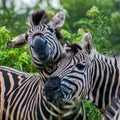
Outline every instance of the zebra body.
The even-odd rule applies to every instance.
[[[54,99],[55,97],[59,100],[64,100],[70,101],[75,99],[80,100],[84,98],[86,98],[90,100],[103,112],[105,111],[106,107],[110,105],[112,103],[113,97],[117,97],[118,96],[118,92],[120,88],[120,57],[116,58],[117,57],[106,57],[100,54],[93,48],[93,44],[92,37],[90,33],[88,33],[83,36],[83,44],[81,45],[75,45],[77,44],[70,45],[68,44],[66,48],[67,52],[69,52],[68,57],[64,58],[59,64],[59,66],[57,70],[53,73],[45,85],[43,92],[47,99]],[[52,93],[55,95],[51,96],[47,93],[47,90],[52,89],[54,89],[55,85],[55,81],[58,81],[59,84],[56,89],[57,90],[51,91],[51,95]],[[60,96],[61,94],[62,98],[57,97],[55,96]],[[59,92],[56,91],[60,90],[59,91]]]
[[[44,119],[48,120],[46,119],[48,118],[44,118],[44,113],[40,115],[40,112],[43,113],[40,111],[38,111],[42,108],[38,109],[38,108],[42,106],[42,105],[41,101],[38,101],[39,99],[41,100],[41,87],[43,82],[41,80],[39,76],[36,77],[31,75],[27,75],[23,73],[24,74],[19,73],[19,71],[16,72],[15,69],[13,72],[12,70],[8,68],[3,70],[3,67],[1,70],[1,75],[4,76],[6,76],[5,75],[9,77],[9,74],[13,77],[10,78],[14,78],[12,80],[9,78],[8,79],[4,77],[1,80],[1,85],[5,85],[3,86],[8,89],[5,89],[4,90],[2,86],[1,93],[3,94],[1,98],[1,101],[4,101],[4,108],[2,112],[2,119],[8,120],[10,119],[17,120],[21,120],[26,119],[24,120],[30,119],[32,120],[37,119],[44,120]],[[16,83],[16,86],[15,84],[12,88],[13,83]],[[47,117],[47,114],[45,114],[46,116]],[[9,73],[10,71],[12,73]],[[3,103],[1,103],[2,104],[3,106]]]
[[[0,116],[1,120],[5,118],[5,114],[7,114],[6,109],[7,111],[6,107],[8,107],[8,102],[10,98],[11,100],[10,96],[13,92],[15,90],[19,87],[17,86],[20,86],[24,81],[25,80],[31,76],[33,76],[27,73],[22,72],[15,69],[3,66],[0,66],[0,86],[1,84],[0,88],[1,87],[0,91],[0,95],[1,95],[0,99],[1,103],[0,101],[1,107]]]
[[[118,92],[120,88],[120,70],[119,66],[120,62],[117,58],[107,58],[100,55],[98,55],[96,53],[92,68],[91,70],[93,74],[92,75],[94,76],[91,76],[93,81],[92,80],[91,87],[88,97],[88,99],[93,99],[93,103],[99,107],[100,109],[105,110],[107,105],[111,104],[113,97],[117,97],[118,96]],[[97,59],[96,54],[98,57]]]
[[[43,79],[39,76],[35,76],[25,73],[21,72],[17,70],[6,67],[0,67],[0,83],[2,88],[0,93],[1,95],[1,100],[0,98],[1,103],[1,107],[0,116],[1,120],[45,120],[51,119],[68,120],[72,118],[73,120],[77,120],[77,118],[82,119],[81,113],[83,112],[83,114],[86,112],[82,111],[81,106],[82,106],[80,102],[77,102],[75,105],[71,103],[66,104],[64,102],[59,105],[56,106],[52,103],[48,101],[44,98],[42,94],[42,90],[44,83]],[[76,111],[76,104],[78,105],[77,110],[79,111]],[[65,106],[67,108],[65,108],[61,106]]]

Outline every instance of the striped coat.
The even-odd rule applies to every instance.
[[[106,107],[110,105],[112,103],[113,97],[117,97],[118,96],[118,92],[120,89],[120,57],[106,57],[100,54],[93,48],[93,44],[92,37],[90,33],[86,33],[83,37],[83,41],[82,45],[74,44],[70,45],[69,43],[66,48],[66,52],[68,52],[68,57],[65,58],[59,63],[58,68],[51,76],[47,82],[44,88],[44,94],[48,100],[54,99],[55,98],[59,100],[63,100],[70,101],[75,99],[80,100],[84,98],[86,98],[90,100],[103,112],[105,111]],[[48,94],[49,88],[51,91],[51,95]],[[62,98],[58,97],[62,95]],[[54,87],[57,86],[57,88]]]

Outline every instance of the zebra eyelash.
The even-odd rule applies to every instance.
[[[26,32],[25,36],[25,40],[28,41],[28,34]]]

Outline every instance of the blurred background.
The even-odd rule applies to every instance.
[[[23,47],[25,48],[15,49],[11,49],[6,47],[6,43],[12,39],[16,36],[25,32],[30,28],[29,24],[29,20],[30,16],[33,12],[41,9],[45,9],[48,14],[49,17],[51,17],[57,12],[62,9],[66,9],[67,16],[65,24],[61,30],[60,31],[63,37],[61,41],[62,44],[66,41],[75,42],[80,42],[82,34],[85,32],[89,32],[90,31],[92,33],[96,49],[101,53],[107,55],[116,55],[120,54],[120,0],[18,0],[0,0],[0,65],[9,66],[32,74],[35,73],[39,73],[33,65],[30,58],[28,50],[28,46]],[[93,106],[91,108],[91,104],[88,102],[84,104],[86,105],[86,109],[88,109],[88,114],[90,117],[91,115],[90,120],[99,120],[101,119],[101,115],[99,111]]]
[[[13,35],[14,36],[18,35],[21,33],[25,32],[28,28],[28,20],[31,13],[37,10],[41,9],[45,9],[48,13],[51,16],[55,14],[55,12],[61,9],[65,9],[67,12],[67,16],[66,23],[64,27],[64,29],[73,34],[73,33],[77,33],[78,29],[82,29],[85,30],[89,29],[94,35],[97,30],[98,37],[99,36],[104,37],[111,42],[111,46],[109,46],[111,52],[112,49],[112,53],[116,54],[120,53],[120,0],[85,0],[87,1],[79,0],[30,0],[0,0],[0,25],[1,27],[5,26]],[[98,29],[99,26],[99,33],[97,29]],[[106,34],[103,32],[107,32]]]
[[[15,49],[12,49],[6,48],[6,42],[10,41],[11,39],[20,34],[27,31],[30,27],[29,24],[29,20],[30,16],[33,12],[41,9],[45,9],[48,14],[49,17],[53,16],[55,13],[62,9],[65,9],[67,14],[66,22],[61,31],[63,38],[60,43],[64,43],[67,40],[71,42],[80,42],[81,37],[84,32],[88,32],[89,31],[92,33],[96,49],[101,53],[104,54],[111,55],[115,55],[120,54],[120,0],[85,0],[87,1],[79,0],[18,0],[0,0],[0,54],[0,65],[4,65],[9,66],[32,73],[36,70],[30,60],[27,46],[23,48],[14,50]]]

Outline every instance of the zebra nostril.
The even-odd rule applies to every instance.
[[[29,46],[34,49],[36,48],[32,45]]]
[[[59,90],[59,86],[55,86],[52,90],[54,91],[58,91]]]
[[[47,41],[45,39],[44,43],[45,47],[47,45]]]

